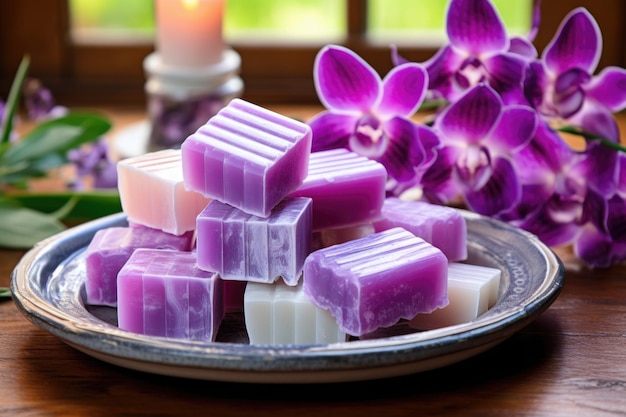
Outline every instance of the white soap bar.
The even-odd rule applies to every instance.
[[[161,151],[153,152],[119,161],[117,165],[118,183],[121,205],[130,222],[157,229],[176,235],[181,235],[186,232],[195,230],[197,216],[211,200],[196,192],[187,190],[183,181],[181,150],[166,149]]]
[[[346,341],[346,334],[340,331],[338,324],[329,312],[314,305],[303,293],[301,280],[298,286],[289,286],[280,281],[272,284],[253,282],[248,282],[244,295],[244,313],[246,327],[251,344],[270,344],[274,345],[283,344],[326,344]]]
[[[469,322],[484,313],[496,303],[502,271],[498,269],[475,265],[459,263],[450,263],[448,267],[448,295],[449,303],[446,307],[438,309],[429,314],[419,314],[409,322],[411,327],[422,330],[427,330]]]

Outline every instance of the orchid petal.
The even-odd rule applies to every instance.
[[[574,244],[574,252],[576,256],[585,261],[588,266],[592,268],[607,268],[616,263],[624,260],[625,252],[626,249],[623,244],[616,244],[611,240],[609,236],[603,233],[589,225],[583,228],[579,236]]]
[[[381,81],[380,77],[372,67],[358,55],[349,49],[335,45],[327,45],[317,54],[314,65],[314,80],[316,89],[321,102],[326,108],[330,109],[350,111],[367,112],[374,108],[382,93]]]
[[[623,220],[626,219],[626,205],[624,200],[617,196],[615,196],[608,201],[608,208],[607,229],[612,239],[615,241],[626,243],[626,222]]]
[[[555,36],[548,45],[544,51],[544,57],[547,67],[553,72],[558,74],[573,68],[578,68],[584,70],[589,73],[593,73],[599,61],[602,47],[601,33],[598,25],[594,18],[586,9],[579,7],[568,14],[561,24]]]
[[[534,184],[545,183],[549,177],[560,171],[561,167],[569,164],[573,157],[573,152],[569,146],[545,121],[539,120],[533,139],[523,148],[516,153],[515,158],[515,163],[521,168],[517,170],[520,180],[525,184]]]
[[[482,84],[472,88],[457,101],[448,107],[440,116],[436,121],[436,125],[443,134],[442,140],[455,143],[477,143],[487,136],[488,133],[493,127],[500,115],[502,108],[502,103],[496,92],[489,86]]]
[[[581,108],[585,100],[585,94],[581,86],[586,83],[591,79],[591,75],[584,71],[577,68],[572,68],[560,74],[556,79],[554,83],[554,95],[553,99],[556,109],[561,117],[568,118],[577,113]]]
[[[509,43],[505,27],[494,6],[487,0],[452,0],[449,5],[446,22],[446,30],[451,45],[458,50],[463,51],[474,56],[486,53],[502,52],[508,49]]]
[[[396,45],[394,44],[395,45],[391,45],[391,59],[394,66],[396,66],[404,64],[410,62],[409,60],[405,58],[401,55],[399,53]]]
[[[489,82],[492,87],[498,91],[506,91],[515,88],[521,88],[524,76],[526,66],[526,62],[524,58],[518,55],[511,53],[501,53],[483,60],[483,64],[490,76]]]
[[[525,106],[509,106],[504,109],[489,139],[488,144],[492,149],[504,153],[516,152],[522,147],[528,144],[537,129],[538,120],[536,112],[529,107]]]
[[[615,193],[619,176],[619,168],[617,154],[614,150],[602,145],[598,143],[590,143],[587,147],[587,151],[583,155],[580,161],[571,167],[572,171],[581,178],[586,178],[587,186],[604,197],[608,197]]]
[[[528,103],[536,109],[540,108],[544,100],[544,93],[548,87],[548,77],[546,73],[545,68],[540,61],[536,61],[529,64],[526,70],[523,86],[524,94]]]
[[[384,129],[388,136],[389,140],[387,148],[382,156],[378,160],[387,170],[389,175],[399,182],[408,181],[412,179],[415,175],[415,167],[418,167],[424,159],[424,150],[418,137],[415,125],[412,121],[399,117],[395,117],[384,123]]]
[[[588,100],[583,103],[582,108],[572,117],[567,120],[576,125],[580,126],[583,131],[591,133],[600,137],[614,142],[619,144],[620,138],[620,134],[618,125],[609,109]]]
[[[460,194],[458,183],[454,179],[453,173],[456,162],[460,156],[462,149],[455,146],[445,146],[438,151],[436,160],[424,174],[422,181],[424,195],[428,201],[439,204],[445,204],[451,201]]]
[[[442,97],[450,99],[455,91],[453,91],[452,78],[453,74],[459,69],[465,59],[453,49],[450,45],[446,45],[438,50],[435,55],[425,62],[424,65],[428,73],[429,90],[434,90],[440,93]]]
[[[495,158],[493,166],[492,174],[485,186],[478,190],[466,191],[465,198],[469,207],[474,211],[481,214],[489,216],[493,216],[510,209],[516,205],[521,196],[521,186],[517,180],[516,172],[512,164],[506,158]]]
[[[420,142],[424,150],[424,160],[422,165],[428,164],[429,167],[433,163],[437,156],[437,150],[441,147],[441,142],[439,137],[434,130],[422,124],[416,125],[417,133]]]
[[[554,246],[563,245],[571,242],[577,235],[581,227],[575,223],[559,223],[552,220],[544,207],[541,211],[537,212],[532,218],[527,219],[519,225],[526,230],[538,236],[541,241],[550,246]]]
[[[585,96],[584,92],[581,88],[577,88],[562,95],[554,97],[555,101],[554,102],[556,109],[558,113],[562,118],[566,119],[570,118],[576,114],[580,111],[585,101]]]
[[[311,120],[308,123],[312,131],[312,152],[338,148],[347,148],[349,138],[354,132],[355,126],[358,120],[358,116],[347,114],[342,114],[325,111],[317,115]]]
[[[541,0],[534,0],[533,3],[531,27],[527,36],[528,41],[530,42],[534,41],[539,29],[541,18]]]
[[[585,89],[588,97],[591,98],[607,107],[613,112],[618,112],[626,108],[626,69],[615,67],[607,67],[596,77],[594,77]]]
[[[420,64],[414,63],[407,63],[393,68],[386,76],[383,81],[383,96],[378,108],[378,112],[382,118],[386,118],[393,116],[410,117],[418,110],[425,96],[427,84],[427,72]]]
[[[519,55],[527,59],[535,59],[539,56],[537,50],[530,40],[517,36],[511,37],[510,41],[509,52]]]

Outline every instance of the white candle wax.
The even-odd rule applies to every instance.
[[[199,67],[214,64],[221,61],[224,48],[222,30],[222,24],[224,9],[224,0],[156,0],[156,22],[157,26],[156,43],[156,49],[165,65],[176,67]]]

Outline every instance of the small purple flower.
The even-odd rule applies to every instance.
[[[511,155],[526,145],[534,134],[537,124],[537,115],[530,107],[517,105],[505,106],[496,91],[485,83],[471,88],[457,101],[453,103],[440,114],[435,121],[434,129],[439,133],[443,147],[439,153],[439,157],[424,177],[423,183],[426,196],[439,202],[448,203],[456,193],[460,192],[469,208],[479,213],[493,216],[511,209],[519,202],[521,195],[521,184]]]
[[[592,15],[585,8],[577,8],[568,14],[561,24],[555,36],[544,50],[541,59],[531,63],[527,73],[524,90],[528,101],[547,118],[564,120],[579,126],[584,130],[615,140],[617,127],[611,113],[626,109],[626,69],[614,67],[607,67],[597,76],[593,75],[600,58],[602,41],[600,29]]]
[[[73,149],[68,152],[68,160],[74,164],[76,171],[76,181],[71,187],[76,190],[82,190],[87,188],[86,182],[90,177],[93,181],[93,187],[97,189],[117,188],[117,174],[115,162],[110,158],[106,141],[101,139],[90,146],[83,148],[79,148]]]
[[[394,67],[383,80],[371,66],[351,50],[341,46],[330,45],[323,48],[316,57],[314,71],[314,81],[320,100],[327,110],[322,112],[309,121],[313,133],[312,152],[336,148],[346,148],[383,164],[387,169],[391,184],[395,187],[416,182],[426,168],[432,164],[440,141],[431,129],[410,119],[420,107],[426,91],[427,74],[420,64],[408,63]]]
[[[468,89],[480,83],[487,83],[505,97],[510,95],[512,100],[521,94],[522,83],[528,55],[532,56],[534,47],[518,38],[512,45],[501,18],[489,0],[452,0],[448,6],[446,21],[446,32],[450,43],[441,48],[425,65],[428,72],[430,83],[429,89],[448,101],[455,101]]]
[[[43,86],[39,80],[34,78],[27,78],[24,82],[22,89],[24,99],[24,103],[30,119],[36,121],[41,121],[61,117],[67,114],[67,108],[57,105],[50,90]]]

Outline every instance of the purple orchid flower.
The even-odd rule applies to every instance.
[[[600,58],[602,43],[601,33],[597,23],[591,14],[585,8],[576,8],[565,17],[556,34],[542,54],[542,59],[531,63],[527,73],[524,90],[528,101],[547,118],[564,120],[580,127],[586,131],[617,141],[619,136],[618,130],[611,113],[626,109],[626,69],[615,67],[607,67],[597,76],[593,75]]]
[[[505,98],[507,102],[520,102],[519,98],[528,57],[533,55],[533,48],[530,42],[517,39],[512,45],[503,22],[497,11],[489,0],[451,0],[448,6],[446,21],[446,32],[450,43],[441,48],[425,65],[429,75],[430,84],[429,89],[435,93],[433,98],[443,98],[449,101],[455,101],[468,89],[480,83],[487,83]]]
[[[315,60],[314,73],[315,86],[320,100],[326,109],[309,121],[313,133],[312,152],[338,148],[346,148],[359,154],[378,161],[386,167],[392,186],[402,188],[402,184],[412,184],[418,181],[424,171],[434,162],[439,141],[432,129],[411,120],[423,101],[427,83],[427,73],[419,63],[408,63],[394,67],[382,80],[375,70],[353,51],[342,46],[328,45],[319,52]]]
[[[493,216],[511,209],[518,203],[521,197],[521,185],[518,173],[510,155],[525,146],[534,135],[537,125],[537,115],[530,107],[518,105],[505,106],[497,92],[491,87],[484,83],[471,88],[457,101],[453,103],[440,114],[435,121],[434,129],[440,134],[443,147],[436,162],[431,169],[424,177],[423,183],[426,197],[436,196],[437,202],[448,203],[456,192],[460,192],[469,208],[478,213]]]

